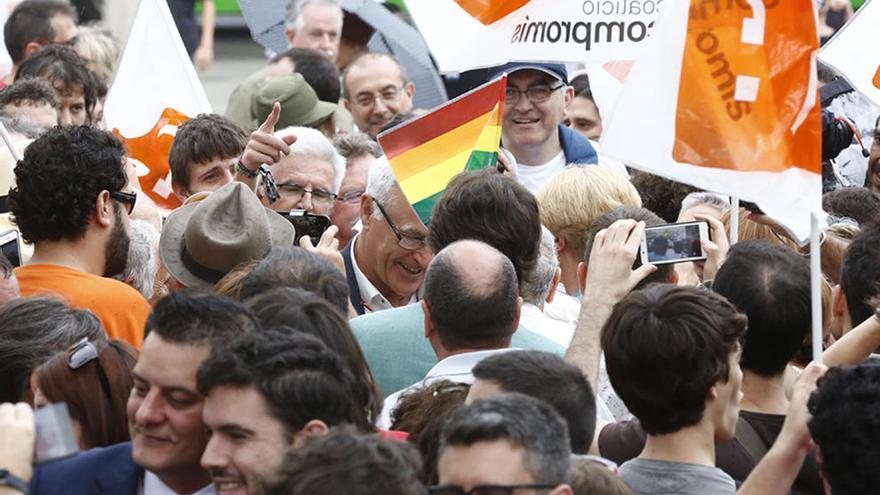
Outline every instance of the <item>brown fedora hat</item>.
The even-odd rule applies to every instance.
[[[165,221],[160,241],[160,253],[169,273],[183,285],[189,287],[210,287],[240,263],[263,258],[273,246],[293,246],[295,233],[291,223],[279,214],[262,206],[255,194],[244,183],[232,182],[212,193],[201,201],[183,206],[172,212]]]

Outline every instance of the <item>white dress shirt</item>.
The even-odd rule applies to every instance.
[[[436,381],[447,380],[456,383],[472,384],[474,380],[472,369],[478,362],[487,357],[514,349],[512,348],[498,349],[463,353],[450,356],[438,362],[427,374],[423,380],[396,392],[390,395],[385,399],[382,412],[377,421],[376,426],[383,429],[391,429],[391,414],[396,407],[401,396],[412,390],[429,385]]]
[[[144,477],[139,487],[138,495],[185,495],[183,494],[179,494],[171,489],[166,485],[153,473],[149,471],[145,471]],[[216,486],[212,483],[191,494],[186,495],[217,495]]]

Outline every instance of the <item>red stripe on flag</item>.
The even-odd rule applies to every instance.
[[[429,113],[379,135],[378,139],[379,143],[389,160],[407,151],[492,111],[499,102],[503,103],[506,84],[506,75],[455,99],[433,110]]]

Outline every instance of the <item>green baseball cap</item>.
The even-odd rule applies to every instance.
[[[259,88],[253,101],[252,114],[254,118],[251,131],[255,130],[270,114],[273,106],[276,101],[281,104],[281,113],[275,129],[281,129],[291,126],[315,127],[336,111],[338,105],[318,100],[314,91],[304,79],[301,74],[295,73],[270,79]]]

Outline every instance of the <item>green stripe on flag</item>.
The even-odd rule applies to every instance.
[[[473,171],[496,166],[497,160],[497,152],[492,152],[473,150],[466,165],[464,171]],[[444,189],[427,198],[424,199],[412,205],[418,216],[426,225],[429,223],[434,205],[442,195],[445,190]]]

